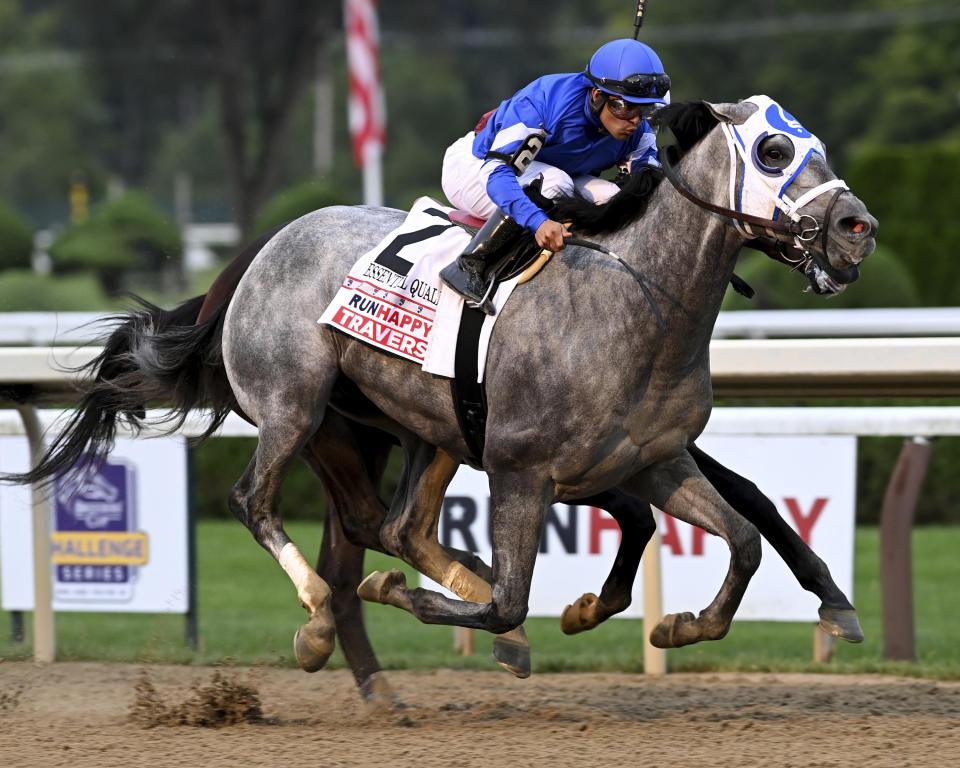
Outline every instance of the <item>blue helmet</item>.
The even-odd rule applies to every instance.
[[[634,39],[619,39],[607,43],[600,47],[591,58],[584,75],[601,91],[633,103],[668,103],[666,96],[670,88],[670,81],[657,54],[647,45]]]

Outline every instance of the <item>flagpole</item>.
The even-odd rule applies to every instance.
[[[365,147],[363,169],[363,205],[379,207],[383,204],[382,146],[377,142],[368,142]]]
[[[386,118],[384,97],[380,80],[379,49],[379,35],[376,0],[344,0],[346,41],[349,85],[348,118],[355,160],[362,170],[364,205],[383,206],[383,186],[382,157],[386,136]]]

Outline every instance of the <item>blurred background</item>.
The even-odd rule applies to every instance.
[[[0,267],[3,271],[0,309],[88,309],[109,305],[105,298],[129,288],[172,295],[188,291],[190,278],[275,221],[333,202],[361,202],[361,174],[353,161],[347,125],[347,74],[342,3],[311,0],[165,0],[0,0]],[[953,213],[960,189],[960,6],[941,0],[855,0],[841,5],[825,0],[674,0],[649,3],[640,37],[657,49],[674,82],[673,99],[737,100],[759,92],[774,96],[825,142],[833,165],[882,221],[881,247],[865,280],[831,306],[960,305],[960,282],[950,279],[960,224]],[[635,3],[625,0],[530,0],[526,3],[394,0],[379,3],[381,73],[388,113],[382,184],[386,204],[402,208],[424,193],[438,196],[442,151],[484,113],[534,77],[551,72],[582,70],[594,48],[611,38],[632,36]],[[810,305],[786,273],[753,258],[743,268],[760,289],[754,308]],[[82,289],[58,290],[57,278],[95,275]]]
[[[224,264],[257,233],[326,204],[363,202],[365,173],[355,162],[348,122],[349,71],[342,0],[0,0],[0,324],[5,312],[110,311],[127,305],[130,290],[166,307],[205,291]],[[649,0],[640,38],[655,47],[673,79],[673,100],[734,101],[760,92],[772,96],[826,143],[831,164],[881,222],[878,249],[855,287],[828,303],[801,290],[805,281],[755,252],[746,252],[736,269],[758,292],[753,301],[729,295],[724,309],[809,309],[871,307],[959,307],[960,203],[960,7],[955,0]],[[378,4],[380,73],[387,114],[381,183],[384,204],[403,209],[422,194],[442,198],[439,181],[442,152],[483,114],[538,75],[583,69],[593,50],[610,39],[633,36],[634,0],[482,0],[385,0]],[[194,508],[200,518],[201,604],[228,607],[240,616],[241,572],[264,582],[251,614],[273,604],[289,585],[269,557],[255,555],[247,532],[229,518],[225,499],[253,452],[253,439],[211,439],[195,449]],[[939,437],[916,513],[921,674],[958,674],[957,612],[947,601],[954,578],[960,515],[960,440]],[[862,672],[880,668],[877,527],[883,496],[902,443],[901,438],[860,438],[857,476],[857,601],[871,640],[843,651]],[[158,658],[193,659],[179,640],[180,625],[169,617],[119,624],[68,617],[59,625],[66,658],[101,658],[104,632],[126,638],[135,623],[140,633],[117,658],[142,659],[145,643]],[[536,637],[539,669],[639,668],[631,622],[611,622],[614,652],[596,663],[592,638],[563,640],[551,651],[556,626]],[[318,538],[319,487],[305,467],[297,467],[285,483],[281,510],[297,540]],[[289,633],[253,638],[242,652],[232,618],[204,626],[210,659],[229,653],[261,660],[267,647],[289,665]],[[710,644],[740,669],[782,663],[784,632],[780,626],[757,629],[749,642]],[[392,665],[421,664],[423,632],[387,659]],[[698,646],[677,659],[678,669],[716,668],[711,651]],[[791,637],[798,669],[809,656],[809,626],[800,626]],[[369,614],[396,648],[397,612]],[[430,633],[445,663],[454,663],[447,634]],[[873,399],[862,404],[923,405],[920,399]],[[290,600],[283,618],[294,629],[302,618]],[[0,655],[20,658],[25,650],[0,642]],[[256,614],[263,633],[278,622]],[[209,571],[224,558],[220,583]],[[804,405],[802,400],[749,404]],[[221,598],[232,587],[237,600]]]
[[[204,291],[239,246],[261,231],[323,205],[363,201],[363,173],[354,160],[348,123],[348,72],[342,3],[316,0],[0,0],[0,311],[106,311],[122,305],[128,290],[166,306]],[[830,303],[801,291],[803,281],[769,260],[748,251],[737,270],[758,292],[753,301],[730,295],[724,309],[960,306],[960,280],[955,279],[960,232],[960,5],[942,0],[740,0],[651,0],[639,37],[656,48],[673,80],[673,99],[737,100],[759,92],[773,96],[826,143],[831,163],[881,221],[878,249],[857,285]],[[442,199],[438,177],[443,151],[484,113],[533,78],[550,72],[581,71],[593,50],[608,39],[633,36],[636,4],[630,0],[425,1],[393,0],[378,3],[381,78],[387,111],[381,182],[385,204],[403,209],[424,193]],[[859,520],[874,521],[899,440],[861,440]],[[935,456],[928,486],[918,514],[920,523],[959,519],[952,439]],[[201,514],[227,514],[223,500],[236,474],[231,465],[198,491]],[[229,460],[242,467],[250,450],[243,440],[220,440],[200,448],[198,462]],[[316,497],[315,482],[306,473],[291,480],[286,515],[300,515],[302,496]]]

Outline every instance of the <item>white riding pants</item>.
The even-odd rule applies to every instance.
[[[486,193],[486,176],[480,173],[484,161],[474,156],[471,149],[476,134],[472,131],[453,143],[447,150],[443,158],[441,184],[445,195],[451,204],[480,218],[488,219],[498,208]],[[559,168],[534,160],[518,180],[521,187],[526,187],[539,176],[543,176],[542,194],[549,199],[563,195],[570,196],[576,191],[586,199],[598,204],[603,203],[619,191],[619,187],[613,182],[588,175],[571,176]]]

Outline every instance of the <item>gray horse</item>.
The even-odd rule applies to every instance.
[[[334,632],[330,586],[307,563],[276,516],[277,493],[291,461],[301,453],[334,491],[339,527],[361,546],[389,541],[418,568],[465,599],[457,601],[426,590],[407,590],[398,574],[372,574],[363,585],[364,596],[405,608],[427,623],[454,624],[507,634],[522,623],[547,506],[617,487],[729,542],[730,568],[715,599],[703,612],[668,615],[653,632],[653,642],[668,648],[724,636],[760,557],[757,530],[734,512],[704,478],[687,450],[707,422],[712,402],[708,354],[711,331],[738,252],[749,235],[729,225],[737,213],[721,205],[745,171],[742,160],[733,168],[723,125],[742,125],[757,109],[755,103],[697,105],[698,131],[680,124],[690,113],[674,108],[661,119],[688,139],[674,173],[679,186],[659,185],[643,215],[595,241],[623,261],[580,247],[569,247],[505,305],[494,332],[486,369],[489,410],[483,464],[489,475],[492,504],[493,570],[430,548],[431,535],[419,523],[435,508],[452,470],[469,456],[451,404],[447,382],[425,374],[415,364],[384,355],[315,322],[353,262],[403,221],[402,212],[363,207],[323,209],[292,223],[271,239],[253,262],[230,302],[194,328],[134,323],[98,361],[99,394],[90,396],[39,466],[19,480],[46,479],[88,452],[105,449],[121,416],[137,422],[142,404],[153,398],[174,399],[177,416],[200,404],[212,408],[211,433],[230,410],[241,410],[260,428],[257,451],[231,494],[230,508],[289,574],[310,617],[295,638],[298,661],[307,670],[321,667],[332,651]],[[754,231],[801,248],[804,270],[816,287],[832,289],[856,277],[856,265],[873,251],[876,222],[858,199],[842,190],[822,156],[814,153],[783,189],[797,204],[791,223],[740,215]],[[374,488],[344,487],[342,464],[353,462],[365,472],[356,436],[337,414],[393,432],[409,449],[410,462],[400,512],[381,530],[385,517]],[[768,175],[789,168],[796,152],[789,136],[775,132],[751,148]]]

